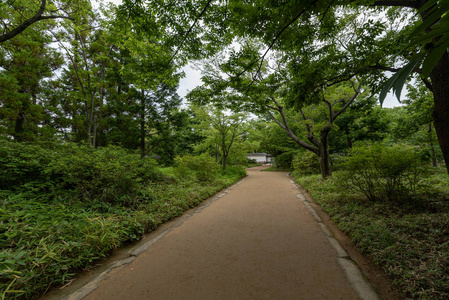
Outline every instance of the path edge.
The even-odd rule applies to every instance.
[[[338,257],[337,261],[339,265],[344,272],[349,282],[354,289],[361,300],[379,300],[380,298],[355,262],[344,249],[328,228],[311,204],[312,203],[316,204],[313,200],[313,198],[308,199],[304,194],[299,187],[299,185],[289,173],[288,175],[293,189],[297,191],[296,196],[310,212],[319,225],[321,229],[336,252]]]

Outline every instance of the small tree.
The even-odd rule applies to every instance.
[[[246,115],[242,113],[226,113],[218,108],[204,107],[200,108],[196,108],[198,118],[199,116],[202,120],[202,121],[198,128],[203,131],[204,135],[206,138],[203,144],[199,145],[197,148],[200,152],[208,149],[213,151],[217,162],[218,162],[222,165],[222,169],[225,170],[227,165],[227,160],[235,143],[248,129],[245,123]]]
[[[298,137],[291,129],[283,107],[280,102],[274,96],[270,97],[274,105],[267,105],[268,112],[272,119],[286,132],[288,136],[300,146],[316,154],[319,159],[321,174],[324,179],[332,175],[329,152],[328,137],[333,127],[335,119],[342,114],[357,97],[361,91],[361,86],[360,82],[355,88],[356,82],[348,82],[328,89],[322,96],[321,105],[314,105],[303,108],[298,108],[306,130],[306,136],[309,143]],[[277,116],[271,111],[275,111],[279,114]],[[350,91],[351,87],[353,90],[352,94]]]

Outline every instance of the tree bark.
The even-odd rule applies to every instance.
[[[432,115],[434,120],[434,125],[443,156],[447,171],[449,174],[449,84],[448,80],[449,76],[449,57],[447,51],[436,65],[430,74],[430,77],[432,82],[434,102],[434,111]]]
[[[428,135],[430,148],[431,154],[432,167],[436,168],[437,166],[437,162],[436,153],[433,141],[432,130],[432,123],[429,123],[428,126]]]
[[[330,127],[326,127],[321,130],[320,138],[319,153],[319,159],[321,174],[323,179],[325,179],[331,177],[332,173],[330,163],[330,159],[328,147],[328,135],[331,129]]]

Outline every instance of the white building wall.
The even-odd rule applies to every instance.
[[[250,155],[246,157],[249,159],[253,159],[257,161],[255,162],[261,163],[265,163],[267,160],[266,156],[252,156]]]

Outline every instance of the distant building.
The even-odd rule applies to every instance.
[[[255,160],[258,163],[272,163],[272,157],[270,154],[264,153],[251,153],[246,155],[246,157],[249,159]]]

